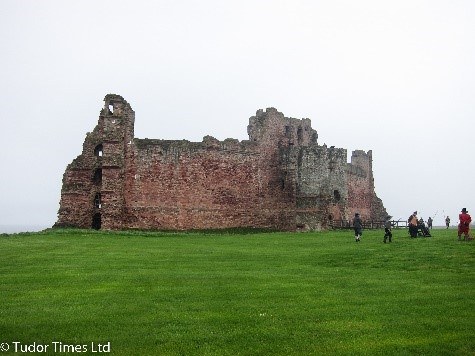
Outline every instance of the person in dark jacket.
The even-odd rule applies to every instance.
[[[391,230],[392,226],[391,220],[391,216],[388,216],[384,225],[385,229],[384,242],[385,244],[389,238],[389,240],[390,244],[392,241],[392,234]]]
[[[451,221],[448,215],[445,220],[447,230],[448,228],[449,230],[450,225],[450,221]]]
[[[432,229],[433,227],[433,220],[430,216],[427,221],[427,225],[428,229]]]
[[[362,221],[359,213],[355,213],[355,216],[353,220],[353,225],[355,233],[355,241],[358,242],[360,241],[362,235],[362,231],[363,227]]]

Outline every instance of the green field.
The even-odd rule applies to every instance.
[[[336,231],[309,233],[258,233],[204,232],[182,233],[109,232],[78,230],[51,230],[30,234],[1,235],[0,343],[4,354],[15,354],[15,348],[45,346],[46,354],[81,351],[85,354],[140,355],[380,355],[475,355],[475,242],[457,242],[456,230],[433,230],[433,237],[410,239],[406,230],[395,230],[392,244],[383,244],[383,231],[365,231],[361,242],[355,244],[352,231]]]

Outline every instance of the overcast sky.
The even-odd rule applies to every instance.
[[[260,108],[275,107],[287,117],[310,118],[319,135],[319,143],[349,149],[372,150],[376,192],[395,219],[405,219],[416,209],[424,219],[437,213],[435,223],[442,224],[442,215],[450,215],[454,223],[461,209],[475,210],[474,120],[475,112],[475,0],[323,0],[240,0],[98,1],[0,0],[0,114],[2,138],[0,145],[0,224],[51,226],[56,221],[63,173],[67,165],[81,152],[86,133],[94,129],[106,93],[122,94],[136,112],[135,137],[142,138],[184,139],[199,141],[208,134],[220,139],[230,138],[247,139],[247,120]]]

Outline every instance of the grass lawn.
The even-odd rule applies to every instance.
[[[0,300],[0,346],[9,346],[8,354],[15,354],[14,346],[47,344],[46,354],[61,351],[71,351],[74,346],[88,354],[99,354],[91,351],[109,351],[113,355],[318,355],[322,354],[371,355],[475,355],[475,242],[457,242],[456,230],[433,230],[433,237],[410,239],[406,230],[394,230],[393,243],[383,244],[383,231],[365,231],[361,242],[355,244],[352,231],[336,231],[309,233],[181,233],[111,232],[76,230],[49,230],[39,233],[0,236]]]

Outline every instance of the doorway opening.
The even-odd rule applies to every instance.
[[[99,213],[95,213],[92,220],[92,225],[91,227],[96,230],[100,230],[101,228],[101,214]]]

